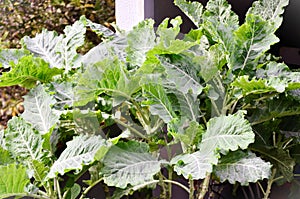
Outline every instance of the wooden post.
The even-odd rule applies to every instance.
[[[132,29],[132,27],[136,25],[141,21],[147,18],[154,18],[154,0],[116,0],[115,2],[116,8],[115,6],[116,18],[116,23],[119,28],[127,31]]]

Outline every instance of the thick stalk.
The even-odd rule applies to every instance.
[[[209,185],[211,174],[212,173],[207,173],[205,178],[201,186],[201,190],[199,194],[198,199],[204,199],[205,196],[208,191]]]
[[[193,180],[190,176],[189,181],[190,192],[189,195],[189,199],[194,199],[194,191],[195,193],[194,181]]]
[[[268,181],[267,188],[264,194],[264,198],[262,199],[269,199],[269,196],[271,192],[272,184],[273,184],[276,173],[276,168],[275,168],[273,169],[272,170],[272,174]]]

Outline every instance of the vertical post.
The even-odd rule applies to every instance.
[[[154,18],[154,0],[116,0],[115,3],[116,23],[119,28],[127,31],[132,29],[132,27],[136,25],[141,21],[147,18]]]

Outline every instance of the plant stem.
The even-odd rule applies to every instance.
[[[269,199],[269,196],[271,192],[272,185],[274,181],[274,178],[276,174],[276,168],[273,168],[272,170],[272,174],[268,181],[267,188],[264,194],[264,198],[262,199]]]
[[[194,181],[193,180],[190,176],[189,181],[190,191],[189,195],[189,199],[194,199],[194,191],[195,193]]]
[[[131,132],[144,139],[146,139],[146,136],[142,134],[142,133],[138,131],[134,128],[129,125],[128,125],[125,123],[117,119],[114,119],[115,122],[129,129]]]
[[[202,184],[200,193],[199,194],[198,199],[204,199],[205,196],[208,191],[209,185],[211,174],[212,173],[207,173],[205,178]]]
[[[101,177],[100,179],[94,182],[88,187],[84,190],[86,191],[84,191],[79,199],[83,199],[88,192],[96,185],[103,180]]]

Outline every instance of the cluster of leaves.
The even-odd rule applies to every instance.
[[[1,47],[19,47],[21,38],[28,35],[34,36],[44,28],[48,30],[54,30],[57,32],[62,33],[65,26],[69,24],[73,24],[82,15],[84,15],[91,20],[99,23],[108,25],[108,23],[114,22],[114,0],[95,0],[97,1],[89,0],[82,1],[74,0],[37,0],[33,1],[29,0],[5,0],[1,2],[0,8],[1,16],[0,23]],[[98,44],[100,42],[92,35],[88,35],[87,40]]]
[[[201,3],[175,0],[175,4],[181,8],[191,19],[197,27],[181,39],[177,38],[180,31],[181,18],[165,19],[155,31],[153,20],[149,19],[141,22],[128,33],[115,34],[108,29],[83,17],[72,25],[66,27],[63,34],[45,30],[33,38],[27,37],[23,38],[23,48],[19,50],[14,49],[2,50],[0,56],[2,67],[11,69],[0,77],[0,86],[21,85],[31,90],[24,98],[25,113],[9,121],[7,129],[1,132],[0,197],[28,195],[39,198],[76,198],[80,193],[82,199],[92,187],[101,182],[116,189],[112,198],[120,198],[144,187],[159,185],[163,189],[161,198],[171,197],[171,183],[177,184],[189,193],[190,198],[204,198],[210,178],[223,182],[238,183],[243,185],[269,178],[267,191],[262,190],[267,199],[272,183],[277,180],[281,182],[293,181],[293,170],[298,156],[296,152],[299,145],[299,122],[291,124],[291,115],[294,121],[299,120],[300,109],[299,94],[300,85],[299,72],[292,71],[283,63],[279,63],[266,51],[279,40],[274,33],[281,24],[283,8],[288,4],[288,0],[264,0],[255,2],[247,13],[245,22],[240,26],[237,17],[226,0],[210,0],[204,9]],[[83,55],[78,54],[76,50],[83,45],[86,28],[90,28],[98,34],[103,34],[106,40]],[[88,188],[83,189],[75,182],[81,175],[88,171],[92,177],[87,182]],[[58,143],[67,134],[72,136],[62,153],[58,153]],[[171,179],[176,173],[189,181],[190,188]],[[64,188],[60,189],[60,176],[71,176]],[[201,189],[194,189],[194,181],[203,180]],[[119,125],[119,132],[113,132],[112,125]],[[168,169],[168,176],[163,175],[161,168]],[[172,151],[173,145],[179,145],[180,150]],[[13,179],[8,183],[3,183],[7,179]]]

